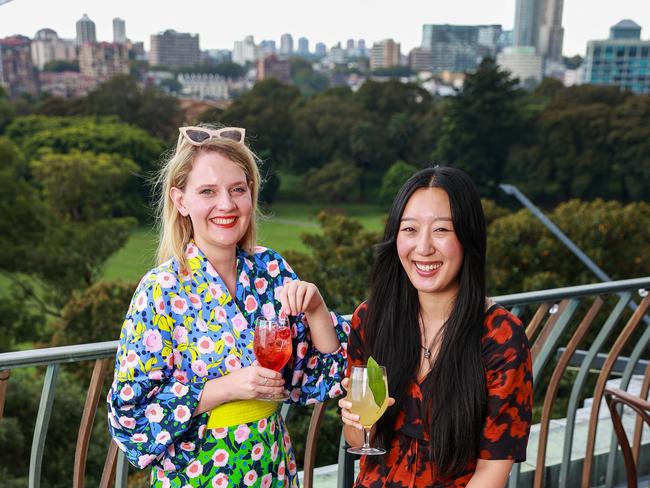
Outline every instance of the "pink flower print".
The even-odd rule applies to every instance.
[[[133,398],[134,394],[134,390],[133,389],[130,385],[126,384],[122,388],[119,395],[122,400],[127,401]]]
[[[290,449],[291,447],[291,443],[290,438],[287,432],[284,432],[283,435],[282,439],[283,441],[283,446],[285,450],[286,451]]]
[[[215,316],[218,322],[222,323],[226,322],[227,318],[227,314],[224,308],[220,306],[216,306],[214,310],[215,312]]]
[[[173,287],[177,282],[175,277],[172,273],[166,272],[162,272],[157,274],[156,280],[159,285],[163,288],[167,289]]]
[[[196,460],[191,462],[185,470],[189,478],[195,478],[201,475],[203,471],[203,467],[200,461]]]
[[[283,259],[282,261],[285,268],[289,273],[294,274],[294,272],[290,265]]]
[[[161,350],[163,346],[162,338],[160,332],[155,329],[147,329],[144,333],[144,340],[145,350],[148,352],[153,353],[157,352]]]
[[[239,278],[240,283],[245,287],[250,286],[250,280],[248,276],[245,271],[242,271]]]
[[[250,314],[251,313],[255,311],[258,307],[258,303],[252,295],[248,295],[245,300],[245,308],[246,312]]]
[[[264,475],[261,480],[261,488],[268,488],[271,486],[272,480],[272,474],[269,473],[269,474]]]
[[[214,352],[214,342],[209,336],[203,336],[199,338],[197,345],[197,349],[203,354],[209,354]]]
[[[295,475],[297,470],[296,469],[296,463],[292,460],[290,460],[289,463],[289,472],[291,475]]]
[[[224,341],[224,344],[229,347],[234,347],[235,343],[235,339],[231,333],[229,332],[224,332],[221,337]]]
[[[268,282],[265,278],[257,278],[259,279],[255,279],[254,283],[256,289],[259,294],[263,294],[266,291]]]
[[[277,442],[276,443],[275,441],[271,447],[271,457],[272,461],[275,461],[277,458],[279,450]]]
[[[235,329],[240,332],[244,331],[248,326],[247,322],[241,313],[239,313],[232,318],[232,323]]]
[[[273,294],[274,294],[274,298],[276,301],[280,301],[281,295],[283,288],[283,286],[279,286],[275,288]]]
[[[174,327],[173,334],[173,338],[178,344],[182,344],[187,342],[188,334],[187,328],[181,325]]]
[[[243,479],[244,483],[246,486],[250,486],[254,485],[257,480],[258,476],[256,471],[254,470],[250,470],[245,474]]]
[[[286,470],[285,463],[286,462],[282,461],[281,462],[278,467],[278,479],[284,479]]]
[[[212,456],[212,460],[213,460],[215,466],[220,467],[227,465],[229,457],[229,453],[226,450],[222,449],[217,449]]]
[[[158,479],[162,482],[161,483],[162,488],[171,488],[171,484],[169,478],[165,477],[161,478]]]
[[[135,434],[131,436],[131,440],[136,443],[138,443],[147,442],[148,438],[146,434],[142,433],[138,433],[140,434]]]
[[[318,360],[319,359],[315,356],[311,356],[307,362],[307,367],[308,369],[312,369],[316,367]]]
[[[346,335],[349,335],[350,333],[350,324],[349,326],[348,322],[343,322],[343,329]]]
[[[268,422],[266,418],[262,418],[258,423],[258,431],[259,433],[263,433],[266,428],[268,424]]]
[[[214,277],[219,277],[218,273],[211,263],[209,262],[207,262],[206,267],[206,272],[209,276]]]
[[[147,393],[147,397],[148,399],[157,395],[160,390],[160,387],[157,386],[153,388]]]
[[[117,420],[116,420],[114,415],[111,413],[108,414],[109,421],[112,427],[116,429],[120,429],[121,427],[121,426]]]
[[[184,396],[188,393],[189,389],[188,386],[185,385],[179,382],[176,382],[171,388],[172,393],[177,397],[180,398]]]
[[[297,346],[297,353],[296,351],[297,358],[303,358],[305,357],[307,352],[308,346],[307,342],[300,342]]]
[[[133,368],[137,366],[138,366],[140,359],[137,353],[133,350],[128,350],[125,356],[125,366],[128,368]]]
[[[191,293],[188,293],[188,296],[190,303],[194,309],[198,310],[202,309],[202,303],[199,295]]]
[[[171,299],[171,301],[172,311],[177,314],[181,315],[185,313],[186,312],[188,308],[187,301],[184,299],[180,297],[175,297]]]
[[[198,428],[197,434],[199,438],[199,439],[203,439],[204,435],[205,435],[205,431],[207,427],[205,423]]]
[[[331,367],[330,366],[329,374],[331,377],[335,376],[338,370],[338,367],[336,363],[333,363]]]
[[[183,363],[183,359],[182,354],[180,351],[176,350],[173,351],[174,364],[176,365],[180,365]],[[176,373],[176,371],[173,372]]]
[[[223,294],[222,288],[218,285],[209,285],[209,291],[213,298],[218,300]]]
[[[158,423],[162,421],[164,413],[163,408],[159,404],[153,403],[148,405],[145,411],[145,416],[150,423]]]
[[[193,451],[195,448],[195,444],[192,442],[182,442],[180,445],[181,449],[185,451]]]
[[[141,312],[146,308],[148,299],[147,298],[147,294],[143,291],[137,295],[135,300],[136,310],[139,312]]]
[[[290,394],[291,400],[295,403],[297,403],[300,397],[301,389],[299,388],[293,388]]]
[[[254,268],[253,267],[253,263],[248,258],[244,258],[244,262],[245,262],[247,267],[250,269]]]
[[[196,245],[192,243],[189,243],[186,248],[185,254],[189,259],[197,257],[200,254]]]
[[[228,477],[227,475],[223,473],[218,473],[212,480],[212,487],[215,488],[224,488],[228,486]]]
[[[138,465],[140,468],[144,468],[148,466],[152,461],[156,459],[156,456],[151,454],[143,454],[145,455],[141,455],[138,459]]]
[[[196,326],[199,331],[203,332],[207,332],[208,330],[207,324],[205,322],[200,315],[199,317],[198,315],[196,322]]]
[[[268,248],[263,246],[255,246],[254,251],[255,254],[259,254],[264,252],[264,251],[268,250]]]
[[[253,446],[251,453],[251,458],[255,461],[260,460],[264,452],[264,446],[260,443],[258,443]]]
[[[188,281],[191,277],[191,273],[187,269],[183,268],[179,273],[180,278],[182,282],[184,282]]]
[[[240,444],[247,440],[250,435],[250,431],[249,427],[245,424],[240,424],[235,432],[235,438],[236,442]]]
[[[269,262],[268,262],[266,266],[268,274],[273,278],[277,277],[280,272],[279,265],[277,260],[273,260]]]
[[[233,371],[239,369],[241,366],[240,359],[233,355],[228,355],[226,358],[226,367],[228,371]]]
[[[215,428],[217,429],[212,429],[213,436],[217,439],[222,439],[226,437],[228,433],[228,429],[226,428]]]
[[[165,458],[163,462],[163,469],[164,467],[165,471],[172,472],[176,471],[176,467],[175,466],[171,460],[167,458]]]
[[[265,318],[270,319],[274,318],[276,315],[275,309],[272,303],[265,303],[262,307],[262,313]]]
[[[156,313],[160,315],[164,315],[166,310],[165,303],[162,297],[159,297],[155,299],[154,304]]]
[[[292,385],[299,385],[302,378],[304,384],[305,379],[309,379],[305,376],[304,377],[303,371],[299,370],[294,370],[292,377],[291,384]]]
[[[310,405],[319,403],[318,402],[318,400],[314,398],[309,398],[305,401],[305,405]]]
[[[271,422],[269,423],[270,427],[270,434],[273,435],[274,435],[276,429],[276,425],[275,422]]]
[[[191,367],[192,371],[199,377],[203,377],[207,375],[207,369],[206,364],[204,361],[200,360],[195,360],[197,361],[192,362]]]
[[[334,398],[343,394],[342,388],[341,387],[339,383],[336,383],[330,388],[329,393],[330,398]]]
[[[135,428],[136,424],[136,422],[133,418],[125,416],[122,416],[118,418],[119,423],[124,427],[124,428],[129,429]]]
[[[188,421],[191,417],[191,413],[188,407],[187,407],[183,405],[178,405],[174,410],[174,419],[179,422],[184,422]]]

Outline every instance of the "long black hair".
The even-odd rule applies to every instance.
[[[386,367],[390,394],[397,400],[377,424],[377,441],[385,445],[390,443],[399,406],[403,405],[412,382],[417,381],[422,347],[419,320],[419,296],[402,266],[397,252],[396,241],[404,208],[415,191],[421,188],[441,188],[449,197],[454,231],[465,253],[458,277],[459,289],[449,317],[442,328],[438,352],[431,369],[421,384],[425,422],[430,434],[430,455],[440,475],[455,477],[476,457],[486,409],[486,384],[481,354],[481,342],[485,309],[485,280],[486,226],[480,198],[470,178],[463,171],[450,167],[435,167],[420,170],[406,182],[396,196],[389,213],[382,242],[378,246],[371,277],[366,320],[364,326],[365,352]]]

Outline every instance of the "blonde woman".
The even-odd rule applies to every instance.
[[[156,487],[297,486],[297,471],[289,436],[274,402],[261,401],[289,390],[291,403],[317,402],[341,394],[340,382],[346,367],[347,324],[335,314],[330,314],[316,286],[299,280],[285,260],[275,251],[257,246],[255,217],[260,181],[255,156],[244,143],[244,129],[235,128],[183,127],[180,132],[175,155],[161,169],[159,265],[144,276],[136,290],[122,328],[113,384],[108,395],[109,430],[131,463],[141,468],[152,467],[151,485]],[[282,374],[258,365],[253,354],[253,328],[256,317],[270,317],[288,314],[292,325],[292,358]]]

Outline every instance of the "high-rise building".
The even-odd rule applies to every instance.
[[[371,71],[381,68],[391,68],[400,64],[400,44],[395,42],[393,39],[385,39],[377,43],[374,43],[371,51],[370,64]]]
[[[257,65],[257,80],[262,80],[270,78],[274,78],[284,83],[290,83],[291,79],[290,70],[290,64],[288,59],[279,59],[276,55],[271,55],[258,60]]]
[[[168,30],[159,34],[154,34],[150,36],[150,45],[149,62],[151,66],[175,67],[196,65],[200,63],[201,57],[201,53],[199,47],[199,34],[179,33],[173,30]]]
[[[96,34],[95,23],[89,18],[87,14],[83,14],[82,18],[76,22],[76,39],[78,46],[86,42],[96,42]]]
[[[107,80],[116,75],[121,74],[129,74],[129,62],[128,47],[123,44],[103,42],[99,43],[86,42],[80,47],[79,58],[79,62],[80,72],[85,75],[95,77],[102,81]]]
[[[264,56],[269,55],[273,55],[277,53],[276,42],[275,40],[263,40],[260,44],[260,48]]]
[[[420,47],[416,47],[411,50],[409,54],[409,59],[408,63],[410,68],[414,71],[432,71],[432,58],[431,51],[428,49]]]
[[[34,95],[38,94],[38,80],[31,56],[30,38],[21,35],[17,35],[0,39],[0,83],[6,90],[11,98],[15,98],[21,93],[28,93]]]
[[[347,58],[346,51],[342,47],[340,42],[331,47],[327,55],[327,61],[331,64],[344,64]]]
[[[298,47],[297,54],[304,56],[309,55],[309,41],[308,39],[304,37],[300,37],[298,40]]]
[[[354,39],[348,39],[346,43],[346,49],[349,53],[350,52],[355,50],[355,43]]]
[[[513,39],[513,46],[533,46],[538,54],[549,60],[557,62],[562,60],[563,32],[562,24],[563,4],[564,0],[517,0],[516,5]]]
[[[235,41],[232,57],[232,61],[243,66],[250,62],[250,63],[254,63],[263,56],[263,48],[255,44],[253,35],[249,35],[242,41]]]
[[[520,84],[527,86],[531,86],[541,81],[544,71],[544,60],[542,56],[538,54],[533,46],[515,46],[505,49],[497,55],[497,62],[501,68],[511,72],[511,74],[519,79]]]
[[[293,38],[291,34],[286,33],[281,36],[280,47],[280,54],[284,56],[291,56],[294,50],[293,45]]]
[[[584,64],[585,68],[584,79],[585,83],[616,86],[641,94],[650,94],[650,40],[641,40],[641,26],[630,20],[626,19],[619,22],[610,29],[609,39],[588,41],[587,54]]]
[[[33,64],[41,71],[48,62],[58,60],[69,61],[73,61],[77,59],[77,49],[74,41],[59,38],[55,31],[51,29],[42,29],[37,31],[34,38],[31,43],[31,54]]]
[[[327,54],[327,48],[325,44],[321,42],[317,42],[315,46],[315,55],[318,57],[325,57]]]
[[[126,29],[124,20],[119,18],[113,18],[113,43],[126,43],[127,38],[126,37]]]
[[[502,30],[500,25],[461,25],[439,24],[423,25],[422,43],[421,47],[431,52],[432,62],[431,60],[432,71],[440,73],[445,71],[454,72],[463,72],[475,69],[483,58],[488,55],[494,56],[497,52],[498,40]]]

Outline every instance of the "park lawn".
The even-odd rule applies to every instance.
[[[270,247],[282,253],[288,250],[309,251],[300,240],[300,235],[304,233],[319,233],[320,231],[316,218],[319,212],[340,213],[360,221],[366,229],[376,231],[383,229],[385,214],[377,207],[366,205],[331,206],[310,204],[299,205],[293,204],[278,204],[268,209],[263,209],[258,228],[258,243],[263,246]],[[154,264],[157,236],[155,231],[150,228],[142,227],[135,230],[124,247],[112,256],[105,265],[104,278],[108,280],[137,282]]]

